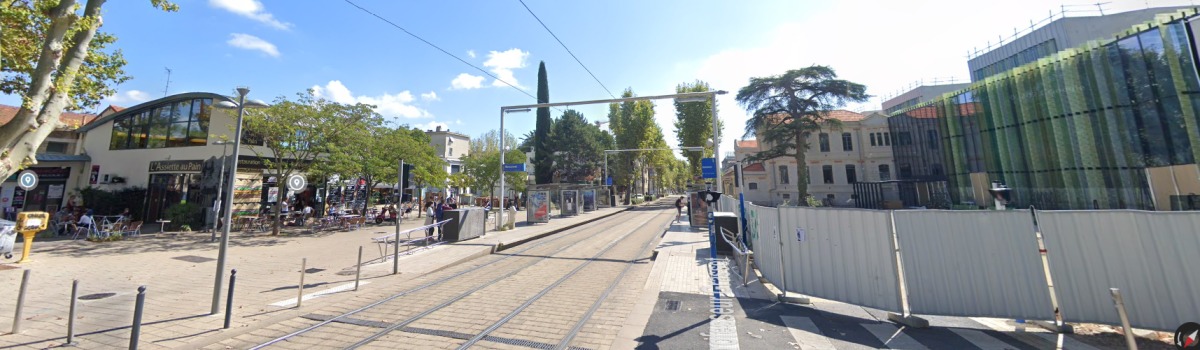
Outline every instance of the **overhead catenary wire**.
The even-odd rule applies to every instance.
[[[518,0],[522,5],[538,22],[568,53],[613,99],[617,98],[595,75],[589,68],[584,65],[581,61],[565,44],[529,7],[523,0]]]
[[[505,84],[537,101],[537,97],[524,90],[519,87],[500,78],[484,69],[472,64],[429,41],[409,31],[403,27],[365,8],[350,0],[343,0],[347,3],[370,15],[375,17],[384,22],[398,29],[412,37],[449,56],[460,62],[469,66],[496,80]]]

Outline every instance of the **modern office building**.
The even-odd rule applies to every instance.
[[[1114,34],[1152,19],[1157,14],[1187,9],[1189,7],[1158,7],[1097,16],[1060,17],[1047,24],[969,59],[968,64],[972,82],[978,82],[987,77],[1011,70],[1069,48],[1081,46],[1092,40],[1111,40]]]
[[[957,84],[948,84],[922,85],[888,99],[882,102],[882,111],[885,115],[889,115],[898,111],[912,107],[917,105],[937,98],[946,93],[963,89],[969,86],[969,83],[961,83]]]
[[[1033,205],[1043,209],[1069,209],[1114,208],[1160,210],[1187,209],[1200,193],[1200,174],[1194,149],[1200,148],[1200,78],[1197,74],[1197,39],[1200,22],[1195,9],[1183,9],[1147,17],[1145,22],[1110,37],[1040,57],[1029,63],[988,75],[964,89],[891,115],[891,129],[897,143],[900,132],[911,134],[914,159],[906,161],[910,153],[896,146],[897,163],[906,162],[912,177],[946,175],[949,199],[956,204],[989,204],[991,182],[1002,182],[1012,189],[1012,199],[1018,207]]]

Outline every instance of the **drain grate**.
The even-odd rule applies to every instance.
[[[311,274],[321,272],[326,270],[327,269],[315,268],[309,268],[305,270],[306,275],[307,274]]]
[[[180,256],[171,258],[174,259],[194,263],[201,263],[216,260],[214,259],[200,256],[190,255],[186,255],[184,256]]]
[[[671,311],[679,311],[681,307],[681,301],[675,300],[668,300],[665,306],[666,310]]]
[[[90,294],[78,297],[78,299],[83,300],[97,300],[106,298],[111,297],[116,295],[116,293],[96,293],[94,294]]]

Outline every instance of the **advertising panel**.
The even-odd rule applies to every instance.
[[[689,222],[692,227],[708,227],[708,204],[701,199],[698,192],[691,192],[689,195],[689,210],[690,218]]]
[[[527,212],[527,221],[533,223],[548,223],[550,219],[550,195],[549,191],[530,191],[528,195]]]
[[[574,190],[564,190],[561,192],[562,196],[561,216],[574,216],[579,214],[579,200],[578,191]]]
[[[596,190],[592,189],[583,191],[583,209],[585,212],[596,211]]]

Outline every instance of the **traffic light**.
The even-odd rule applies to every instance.
[[[413,165],[405,163],[403,166],[401,173],[402,179],[401,177],[400,188],[405,189],[409,188],[411,184],[412,176]]]

